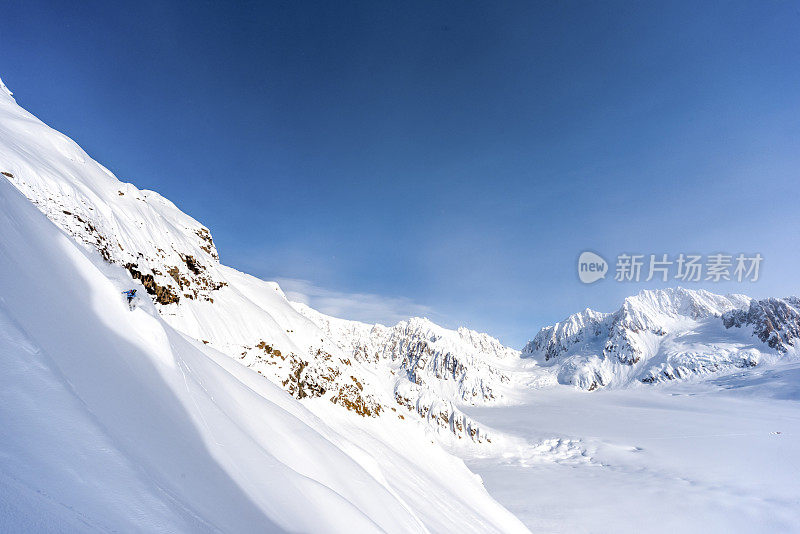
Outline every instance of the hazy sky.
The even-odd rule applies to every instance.
[[[588,306],[611,312],[627,294],[668,284],[615,282],[612,275],[590,286],[579,282],[575,265],[580,252],[593,249],[613,264],[620,253],[761,253],[764,258],[758,283],[690,283],[682,285],[757,296],[797,294],[800,236],[800,3],[761,0],[750,2],[480,2],[289,2],[234,4],[0,2],[0,75],[22,106],[74,139],[124,181],[160,192],[211,229],[224,262],[266,279],[279,279],[291,294],[327,311],[362,320],[391,322],[408,314],[424,314],[450,327],[462,324],[491,333],[518,348],[542,326]]]

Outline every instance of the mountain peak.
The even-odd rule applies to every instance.
[[[638,382],[650,383],[737,368],[750,367],[789,351],[800,336],[800,315],[796,301],[792,299],[775,299],[758,301],[740,294],[719,295],[706,290],[678,287],[643,291],[625,299],[618,310],[609,314],[601,314],[588,309],[572,315],[563,321],[544,328],[523,348],[523,356],[534,359],[542,365],[556,368],[559,382],[592,390],[600,387]],[[749,328],[750,338],[742,338],[743,327]],[[755,337],[763,343],[754,347],[751,341]]]
[[[751,299],[743,295],[719,295],[703,289],[690,289],[679,287],[650,290],[642,290],[636,296],[627,297],[618,313],[625,313],[637,316],[642,320],[659,316],[667,316],[672,317],[683,316],[695,319],[707,316],[720,316],[729,311],[747,306]]]

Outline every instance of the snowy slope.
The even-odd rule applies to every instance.
[[[635,383],[652,383],[692,377],[699,377],[718,372],[749,368],[764,362],[775,361],[782,356],[793,357],[796,353],[795,342],[800,324],[797,299],[774,299],[758,302],[741,295],[720,296],[706,291],[679,288],[663,290],[647,290],[626,299],[619,310],[610,314],[599,313],[588,309],[552,326],[543,328],[525,347],[522,354],[543,366],[552,368],[559,382],[591,390],[606,386],[623,386]]]
[[[491,499],[464,465],[406,425],[407,438],[390,448],[377,431],[355,441],[336,431],[272,383],[209,346],[178,333],[160,314],[174,312],[185,300],[196,304],[172,318],[214,332],[215,322],[199,313],[221,292],[235,293],[239,275],[219,266],[211,252],[203,259],[202,227],[159,196],[124,187],[73,143],[26,113],[5,92],[0,95],[0,235],[0,424],[6,431],[0,445],[0,521],[3,531],[82,531],[247,532],[280,531],[497,532],[524,531],[524,526]],[[286,302],[275,287],[250,303],[261,312],[251,322],[292,351],[303,351],[314,326],[287,303],[263,314],[271,299]],[[139,272],[160,270],[169,261],[186,279],[179,303],[163,303],[155,287],[154,301],[141,297],[134,312],[129,311],[120,292],[131,285],[131,259]],[[31,205],[9,182],[35,200],[38,207],[85,247],[79,246]],[[397,434],[401,419],[381,421],[381,434]],[[235,326],[221,324],[220,344]],[[146,284],[170,283],[156,273]],[[292,337],[289,325],[304,329],[303,336]],[[339,408],[326,401],[319,413]],[[204,279],[214,281],[195,292]]]
[[[221,265],[209,230],[159,195],[118,181],[109,171],[89,157],[76,143],[45,125],[17,105],[9,94],[0,95],[0,171],[52,221],[89,250],[96,250],[109,262],[123,267],[144,286],[163,318],[173,327],[251,367],[299,399],[323,398],[362,416],[421,420],[444,435],[482,442],[489,435],[473,421],[467,421],[456,406],[460,403],[478,403],[498,401],[509,376],[503,369],[519,355],[488,336],[466,330],[448,331],[419,318],[392,328],[341,323],[331,329],[331,319],[310,310],[297,311],[275,283],[265,282]],[[362,346],[343,333],[342,329],[371,330]]]
[[[219,364],[220,357],[200,350],[161,322],[148,305],[129,313],[118,292],[122,272],[104,273],[6,183],[0,183],[3,235],[1,261],[4,382],[2,411],[6,438],[3,442],[3,476],[33,493],[46,493],[47,505],[76,509],[75,518],[102,529],[125,524],[165,530],[207,529],[254,530],[260,524],[307,530],[327,526],[342,528],[353,520],[367,529],[390,509],[397,510],[397,500],[318,430],[323,425],[266,382],[255,391]],[[348,487],[347,480],[361,480],[378,497],[370,519],[371,503],[363,502],[365,514],[358,511],[365,494]],[[315,495],[319,506],[316,518],[305,511],[307,495]],[[403,514],[389,521],[405,522]]]

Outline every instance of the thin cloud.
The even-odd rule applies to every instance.
[[[321,288],[306,280],[287,278],[281,278],[277,280],[289,300],[305,304],[318,311],[331,316],[370,323],[380,323],[386,325],[392,325],[412,317],[432,317],[436,315],[430,307],[416,303],[406,297],[389,297],[376,294],[364,293],[347,293]]]

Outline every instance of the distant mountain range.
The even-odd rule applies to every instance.
[[[794,297],[757,300],[741,295],[717,295],[704,290],[677,289],[647,290],[626,299],[620,309],[612,313],[602,313],[587,309],[551,326],[545,327],[522,349],[522,357],[532,359],[542,366],[554,368],[559,383],[573,385],[590,390],[608,386],[619,387],[638,382],[646,384],[671,380],[702,377],[711,373],[735,369],[744,369],[796,353],[800,327],[800,300]]]

